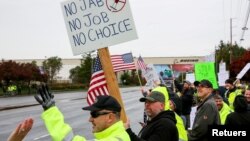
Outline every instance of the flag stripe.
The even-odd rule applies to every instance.
[[[138,69],[145,70],[146,70],[146,65],[141,56],[140,55],[137,61]]]
[[[136,69],[135,62],[134,64],[132,53],[125,53],[127,54],[117,55],[112,55],[111,57],[111,61],[113,66],[114,72],[117,72],[125,70],[132,70]]]
[[[104,81],[105,80],[106,82],[105,78],[104,73],[103,71],[99,73],[93,74],[95,76],[92,77],[90,85],[93,85],[95,83],[99,83],[97,82]]]
[[[95,90],[96,87],[101,87],[106,84],[106,81],[102,81],[100,82],[95,84],[89,87],[89,90],[93,90],[91,89]]]
[[[102,95],[109,95],[107,88],[107,83],[105,78],[104,73],[102,69],[101,63],[99,57],[97,57],[94,64],[93,68],[93,72],[91,78],[90,84],[87,94],[87,101],[89,105],[92,105],[94,102],[97,96]]]

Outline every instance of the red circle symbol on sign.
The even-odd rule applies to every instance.
[[[106,0],[106,5],[108,9],[112,12],[117,12],[121,11],[124,7],[126,3],[126,0]]]

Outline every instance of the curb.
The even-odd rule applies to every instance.
[[[28,104],[26,105],[16,105],[10,106],[0,107],[0,111],[8,110],[15,109],[19,108],[28,107],[39,105],[41,104]]]
[[[18,105],[9,105],[1,107],[0,106],[0,111],[8,110],[20,108],[29,107],[38,105],[42,105],[38,103],[30,103],[32,104]],[[72,99],[68,99],[71,101],[83,99],[87,99],[85,98],[76,98]]]

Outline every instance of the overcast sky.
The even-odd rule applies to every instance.
[[[186,56],[201,56],[210,54],[214,50],[216,45],[218,45],[220,40],[227,42],[230,40],[230,18],[233,18],[232,22],[233,40],[239,43],[241,38],[242,30],[246,17],[249,0],[129,0],[138,36],[139,39],[108,47],[111,54],[119,54],[132,52],[134,56],[151,57]],[[7,59],[43,59],[46,57],[57,56],[63,58],[80,58],[81,56],[73,56],[60,4],[64,0],[0,0],[0,58]],[[246,48],[250,47],[249,30],[245,31],[244,41],[239,44]]]

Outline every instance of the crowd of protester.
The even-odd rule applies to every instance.
[[[225,86],[221,86],[217,89],[214,89],[213,85],[209,80],[196,81],[192,83],[186,80],[182,84],[177,81],[175,81],[176,92],[162,84],[157,84],[156,87],[149,91],[143,90],[143,97],[138,100],[144,104],[145,112],[144,122],[141,130],[138,135],[134,133],[130,126],[129,116],[126,123],[122,123],[120,118],[121,106],[113,96],[98,96],[96,102],[92,105],[82,109],[90,111],[90,116],[89,121],[93,126],[93,133],[96,141],[100,140],[105,141],[155,141],[204,141],[208,140],[208,134],[209,126],[224,125],[234,128],[245,127],[250,127],[250,89],[249,85],[241,83],[231,79],[225,80]],[[39,90],[35,98],[42,106],[44,110],[42,114],[42,118],[51,137],[55,141],[63,140],[86,141],[85,137],[74,135],[72,129],[68,124],[64,123],[64,118],[61,112],[56,106],[53,96],[49,91],[47,87],[43,85]],[[20,124],[16,128],[9,137],[8,141],[21,141],[28,133],[31,129],[33,124],[33,118],[29,118]],[[190,115],[193,107],[196,107],[196,113],[192,126],[191,123]]]

